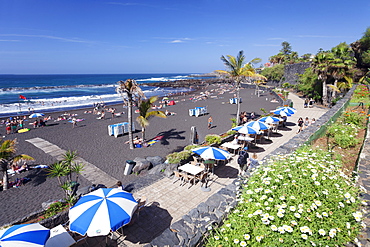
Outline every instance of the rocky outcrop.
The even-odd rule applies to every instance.
[[[284,66],[284,77],[285,79],[283,83],[287,83],[285,82],[296,85],[299,78],[298,74],[303,74],[308,67],[310,66],[311,62],[302,62],[304,63],[289,64]]]

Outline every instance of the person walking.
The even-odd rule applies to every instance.
[[[208,119],[208,129],[211,129],[213,122],[212,116],[211,115]]]
[[[72,128],[78,127],[77,126],[77,120],[74,116],[72,119]]]
[[[248,169],[249,155],[247,151],[248,149],[248,147],[244,147],[244,149],[243,150],[239,152],[239,156],[237,160],[238,164],[240,168],[240,175],[244,176],[247,169]]]
[[[298,124],[299,130],[298,128],[297,134],[301,132],[302,131],[304,122],[302,117],[301,116],[298,120]]]

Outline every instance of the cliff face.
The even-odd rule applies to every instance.
[[[305,70],[306,69],[310,66],[311,62],[304,62],[302,63],[301,63],[285,65],[284,70],[284,77],[285,79],[283,83],[287,82],[291,84],[297,84],[298,78],[298,74],[303,74]]]

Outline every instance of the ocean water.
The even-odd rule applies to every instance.
[[[102,102],[108,104],[121,103],[122,99],[115,91],[118,81],[130,79],[135,79],[139,84],[142,83],[160,82],[173,80],[194,79],[191,74],[130,74],[78,75],[0,75],[0,117],[29,114],[29,111],[40,112],[49,112],[62,111],[87,107],[92,107],[93,103]],[[141,86],[147,98],[155,95],[162,96],[183,91],[188,91],[188,88],[163,88],[147,86]],[[20,95],[24,96],[27,99],[21,99]]]

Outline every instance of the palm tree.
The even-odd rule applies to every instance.
[[[235,85],[237,93],[237,112],[236,119],[237,117],[237,122],[239,125],[240,118],[239,120],[240,108],[240,84],[242,80],[246,77],[252,77],[256,76],[256,74],[255,70],[251,64],[253,62],[245,63],[245,58],[243,50],[239,51],[237,58],[228,54],[226,59],[225,55],[221,57],[221,59],[229,70],[216,70],[217,74],[218,73],[224,74],[230,77],[235,83]]]
[[[328,104],[327,85],[327,80],[330,73],[329,70],[329,66],[330,62],[333,58],[333,54],[329,52],[319,52],[315,57],[313,61],[312,65],[314,72],[318,75],[318,79],[323,82],[322,91],[322,96],[323,104],[326,105]]]
[[[141,89],[138,85],[135,80],[131,79],[129,79],[125,81],[117,81],[118,85],[116,89],[116,92],[120,94],[124,102],[127,104],[128,108],[128,118],[129,128],[128,132],[129,136],[129,141],[130,149],[134,149],[133,141],[132,128],[132,111],[133,101],[137,101],[141,98],[145,98],[145,96]]]
[[[139,114],[140,114],[136,119],[136,120],[140,125],[142,128],[142,139],[145,140],[145,130],[146,128],[149,124],[149,118],[156,116],[157,117],[165,118],[167,117],[165,113],[162,111],[149,111],[152,105],[158,98],[157,96],[153,96],[147,100],[142,100],[139,105]]]
[[[336,46],[337,47],[332,48],[332,52],[334,56],[334,58],[330,63],[330,72],[334,79],[334,87],[338,89],[338,80],[339,80],[343,79],[345,75],[346,76],[350,75],[352,70],[356,63],[355,58],[351,56],[351,51],[348,45],[344,42]],[[338,90],[334,90],[333,93],[333,97],[335,97],[335,92]]]
[[[51,165],[49,169],[47,169],[48,175],[50,177],[57,177],[60,186],[64,191],[66,195],[67,200],[73,199],[73,190],[78,181],[79,175],[83,170],[84,166],[80,163],[76,163],[77,155],[76,151],[72,151],[68,150],[63,156],[63,158],[61,161]],[[77,178],[73,179],[73,174],[75,174]],[[62,177],[65,177],[63,182]]]
[[[11,165],[23,160],[35,160],[32,157],[24,154],[16,155],[16,143],[17,145],[16,139],[14,140],[8,140],[2,141],[1,145],[0,146],[0,164],[1,170],[3,173],[3,190],[7,190],[8,188],[8,175],[7,171],[10,167]]]

